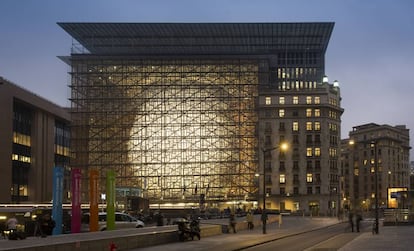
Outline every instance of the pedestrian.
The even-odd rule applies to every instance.
[[[49,213],[46,213],[41,219],[41,232],[43,235],[44,238],[44,235],[52,235],[52,232],[56,224],[54,220],[52,218]]]
[[[356,217],[356,228],[357,232],[360,232],[360,221],[362,221],[362,217],[360,212],[357,212]]]
[[[353,231],[354,233],[354,224],[353,219],[354,215],[352,211],[350,211],[348,215],[348,218],[352,233]]]
[[[254,226],[253,221],[253,216],[251,212],[249,211],[246,216],[247,224],[248,224],[248,228],[249,230],[253,230]]]
[[[6,225],[6,229],[10,231],[16,231],[17,229],[18,221],[15,217],[11,217],[7,220]]]
[[[234,229],[233,230],[233,233],[236,233],[236,223],[235,216],[232,212],[230,215],[229,222],[230,228]],[[230,230],[229,231],[230,233]]]

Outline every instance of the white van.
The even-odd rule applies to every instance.
[[[132,228],[140,228],[145,226],[144,222],[141,221],[125,213],[117,212],[115,212],[115,229]],[[107,213],[105,212],[99,212],[98,216],[99,230],[102,231],[106,230],[107,226],[106,225],[106,221]],[[85,213],[83,217],[82,223],[82,232],[90,231],[89,230],[89,213]]]

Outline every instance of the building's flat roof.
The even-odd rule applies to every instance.
[[[92,54],[129,54],[152,55],[179,54],[272,54],[279,52],[297,50],[325,52],[334,26],[334,22],[296,23],[77,23],[61,22],[57,24],[68,33]]]

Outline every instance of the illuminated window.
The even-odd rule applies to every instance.
[[[308,147],[306,150],[306,156],[308,157],[312,157],[313,155],[312,148]]]
[[[12,154],[12,160],[17,161],[23,162],[26,163],[31,163],[31,157],[25,156],[24,155]]]
[[[292,129],[294,131],[298,131],[299,129],[299,123],[297,122],[293,122]]]
[[[306,117],[311,117],[312,115],[312,109],[308,108],[307,110],[306,108]]]
[[[307,173],[306,180],[307,178],[307,183],[312,183],[313,181],[313,174],[311,173]]]
[[[13,184],[10,191],[11,193],[11,195],[18,196],[16,195],[21,196],[28,196],[28,189],[27,185],[25,185]]]
[[[312,129],[312,122],[306,122],[306,129],[307,131],[311,131]]]
[[[312,104],[312,97],[311,96],[307,96],[306,99],[306,104]]]
[[[284,184],[286,181],[286,179],[285,174],[280,174],[279,180],[280,182],[280,184]]]
[[[285,110],[283,109],[279,109],[279,117],[284,117],[285,115]]]
[[[320,117],[320,109],[315,109],[314,114],[315,117]]]
[[[354,176],[359,176],[359,170],[360,169],[356,168],[354,170]]]
[[[314,103],[316,104],[320,104],[320,97],[314,97]]]
[[[293,104],[298,104],[299,103],[299,99],[298,96],[294,96],[293,99]]]
[[[285,104],[285,97],[279,97],[279,104]]]
[[[316,149],[315,147],[315,156],[320,156],[321,154],[321,150],[318,146]]]
[[[265,103],[266,105],[270,105],[271,103],[271,97],[265,97]]]
[[[314,130],[319,131],[321,130],[321,127],[320,122],[315,122],[314,125]]]
[[[14,143],[31,147],[31,141],[30,143],[31,137],[28,135],[22,134],[15,132],[13,132],[13,143]]]

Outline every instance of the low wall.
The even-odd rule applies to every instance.
[[[178,234],[176,229],[170,230],[142,233],[131,233],[131,231],[123,231],[123,230],[76,234],[72,234],[55,236],[50,236],[45,238],[31,237],[24,240],[0,242],[0,250],[27,251],[70,251],[74,250],[79,251],[90,251],[109,250],[109,245],[114,244],[118,250],[127,250],[175,242],[178,242]],[[220,225],[201,225],[201,238],[209,236],[218,235],[222,233]]]

